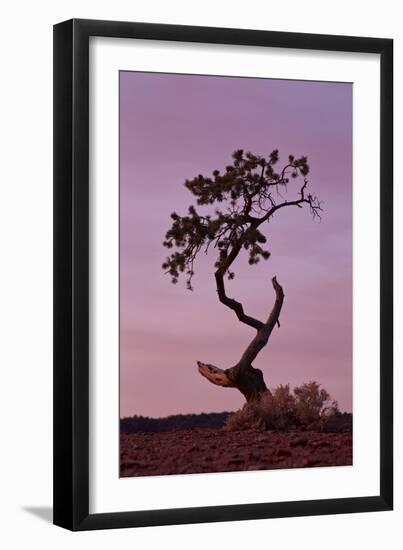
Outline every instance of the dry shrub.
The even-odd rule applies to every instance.
[[[291,393],[289,385],[281,385],[262,395],[260,399],[246,404],[238,411],[228,417],[224,428],[230,431],[238,431],[251,429],[262,430],[274,429],[283,430],[291,428],[302,427],[313,429],[322,429],[330,416],[339,414],[337,402],[331,400],[330,396],[326,390],[320,388],[319,384],[315,382],[309,382],[297,387]]]
[[[305,383],[298,387],[294,388],[296,414],[299,421],[304,425],[308,425],[319,421],[329,415],[338,411],[338,405],[336,401],[332,401],[329,393],[316,382],[308,382],[310,383]]]

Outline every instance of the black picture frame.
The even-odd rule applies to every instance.
[[[391,510],[393,505],[393,271],[393,44],[392,39],[336,36],[221,28],[215,28],[74,19],[54,25],[54,524],[72,530],[83,530],[194,523]],[[380,487],[379,494],[362,497],[269,503],[262,503],[93,514],[89,512],[89,229],[89,39],[93,36],[221,44],[351,52],[378,53],[381,59],[380,190],[381,230],[380,287]]]

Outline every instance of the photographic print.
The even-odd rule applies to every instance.
[[[120,477],[151,476],[298,468],[352,466],[352,83],[121,71],[119,75],[120,161]]]

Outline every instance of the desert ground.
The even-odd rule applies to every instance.
[[[242,471],[352,465],[352,432],[328,433],[296,430],[284,432],[278,431],[262,431],[253,430],[229,432],[219,428],[192,428],[163,432],[153,432],[121,433],[120,448],[120,477],[145,476],[156,476],[160,475]]]

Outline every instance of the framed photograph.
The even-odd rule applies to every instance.
[[[393,505],[393,375],[392,366],[393,132],[393,41],[386,39],[72,19],[54,26],[54,524],[73,530],[82,530],[391,510]]]

